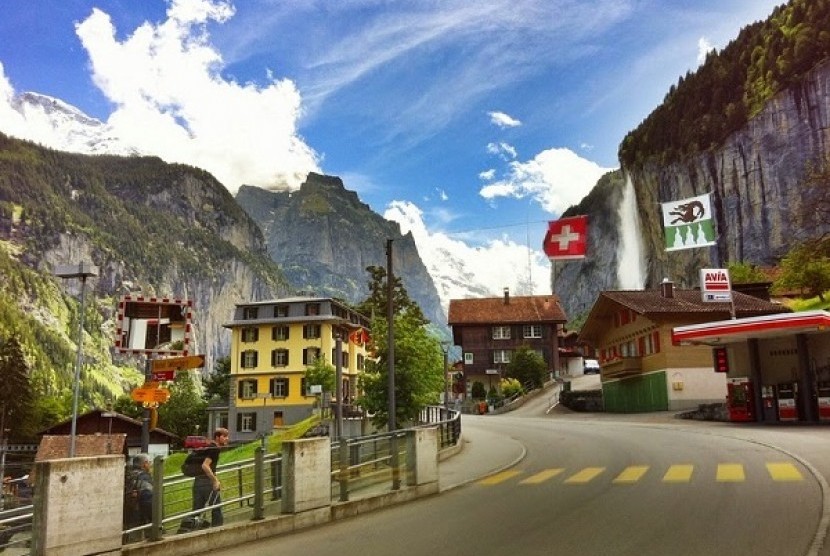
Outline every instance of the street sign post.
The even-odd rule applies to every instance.
[[[151,363],[151,372],[154,374],[164,372],[198,368],[203,367],[205,363],[205,355],[192,355],[194,356],[173,357],[153,359]]]
[[[160,387],[158,382],[148,382],[142,386],[134,389],[131,393],[131,399],[138,403],[159,404],[167,402],[170,397],[170,392],[168,389]]]

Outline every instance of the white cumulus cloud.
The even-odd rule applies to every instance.
[[[566,148],[554,148],[543,151],[528,161],[511,161],[509,175],[504,178],[480,188],[480,196],[489,200],[501,197],[525,198],[529,196],[536,200],[544,209],[552,214],[560,214],[570,206],[577,203],[590,192],[600,177],[613,168],[604,168],[593,162],[583,158]]]
[[[493,239],[478,247],[473,247],[440,231],[431,231],[425,226],[423,212],[413,203],[405,201],[392,201],[384,213],[384,218],[397,222],[403,233],[412,232],[420,255],[429,273],[433,276],[445,309],[450,299],[467,297],[474,289],[486,296],[500,296],[505,286],[516,295],[539,295],[550,293],[550,263],[541,253],[505,238]],[[459,261],[463,263],[463,267],[451,266]]]
[[[272,188],[297,188],[310,171],[319,171],[319,155],[298,135],[297,124],[302,108],[302,99],[294,83],[288,79],[277,80],[263,69],[263,85],[236,82],[222,76],[223,62],[221,54],[210,44],[206,26],[208,22],[223,23],[235,14],[229,2],[218,0],[171,0],[167,10],[167,19],[159,24],[144,23],[122,41],[116,38],[116,30],[109,15],[97,8],[84,20],[76,24],[76,32],[89,56],[89,66],[94,83],[115,107],[105,122],[108,135],[137,152],[156,155],[169,162],[179,162],[203,168],[211,172],[233,193],[243,184]],[[56,148],[66,147],[66,140],[59,129],[43,129],[38,113],[16,111],[13,102],[15,93],[0,69],[0,119],[4,132]]]
[[[501,128],[517,127],[522,125],[522,122],[516,119],[505,113],[496,111],[492,111],[487,113],[489,114],[491,123]]]

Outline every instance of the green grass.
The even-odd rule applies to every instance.
[[[821,301],[819,297],[796,299],[786,302],[786,306],[796,312],[812,310],[830,310],[830,292],[824,293],[825,300]]]
[[[240,487],[248,491],[253,482],[253,468],[247,468],[242,471],[236,470],[221,471],[221,467],[253,458],[256,448],[262,445],[261,440],[257,440],[222,451],[220,459],[220,469],[217,474],[223,485],[223,492],[227,492],[230,497],[238,495]],[[186,478],[182,481],[176,481],[165,486],[164,491],[164,501],[165,515],[173,515],[188,511],[192,506],[192,479]],[[266,453],[280,453],[283,441],[300,438],[307,431],[319,423],[319,416],[313,416],[305,420],[266,437]],[[187,452],[175,452],[164,459],[164,474],[166,478],[181,477],[181,466],[187,456]],[[234,508],[228,508],[232,513]]]
[[[282,443],[286,440],[291,440],[299,438],[309,430],[319,423],[319,416],[313,416],[266,437],[266,453],[277,453],[281,451]],[[262,445],[259,439],[230,449],[222,450],[219,464],[223,465],[253,458],[256,448]],[[188,452],[183,452],[170,453],[164,462],[164,476],[169,477],[180,474],[180,469]]]

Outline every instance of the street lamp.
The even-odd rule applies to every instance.
[[[74,373],[72,418],[71,425],[69,458],[75,457],[77,422],[80,375],[80,371],[83,357],[83,328],[85,309],[85,284],[87,278],[97,276],[98,268],[88,263],[81,262],[76,265],[58,265],[55,269],[54,274],[63,279],[79,278],[81,282],[80,313],[78,330],[77,351],[77,355]]]
[[[450,346],[450,342],[442,342],[443,358],[444,386],[444,406],[445,410],[449,411],[449,393],[448,370],[448,353]]]

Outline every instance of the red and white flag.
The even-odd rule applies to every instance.
[[[546,255],[552,260],[580,259],[585,257],[587,241],[587,215],[564,218],[549,222],[549,227],[544,239],[543,248]]]

